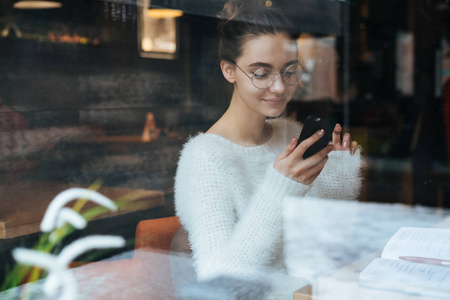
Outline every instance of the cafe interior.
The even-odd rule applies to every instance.
[[[2,0],[0,11],[0,283],[9,281],[16,263],[11,251],[18,247],[32,248],[43,240],[42,221],[51,201],[60,193],[73,187],[95,190],[121,205],[117,210],[93,216],[84,229],[74,231],[56,244],[54,254],[78,239],[91,235],[117,235],[125,239],[123,248],[100,250],[77,256],[72,265],[92,266],[101,261],[123,261],[136,257],[137,227],[141,221],[165,219],[174,216],[174,178],[181,149],[189,137],[209,129],[227,109],[233,88],[223,79],[218,60],[217,14],[226,0]],[[356,221],[349,225],[348,209],[333,216],[322,230],[334,230],[346,223],[349,227],[336,233],[346,235],[340,240],[327,240],[337,252],[349,238],[356,247],[341,257],[333,272],[381,248],[399,226],[434,226],[443,222],[450,214],[450,0],[250,0],[258,4],[281,9],[299,32],[297,40],[300,61],[306,72],[283,116],[302,122],[310,115],[332,116],[337,119],[361,146],[365,162],[362,187],[358,200],[343,204],[356,208]],[[67,206],[78,207],[79,211],[93,211],[99,205],[74,198]],[[360,243],[369,234],[363,230],[380,232],[376,243]],[[34,277],[30,275],[21,278],[16,285],[25,284]],[[319,216],[309,221],[324,224],[323,220],[331,217]],[[163,296],[143,299],[171,299],[164,292],[156,289]],[[196,284],[197,292],[212,287]],[[142,263],[135,268],[157,268]],[[194,290],[191,282],[191,288],[183,291],[190,296]],[[4,283],[1,291],[15,287]],[[307,299],[296,293],[293,299]]]

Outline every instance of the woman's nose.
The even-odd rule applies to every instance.
[[[271,86],[270,85],[270,90],[272,93],[279,94],[283,93],[286,87],[281,75],[282,74],[277,74],[274,76],[276,76]]]

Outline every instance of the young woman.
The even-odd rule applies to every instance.
[[[301,130],[301,125],[294,121],[279,117],[283,113],[301,78],[301,66],[298,61],[296,42],[289,35],[289,24],[279,12],[273,9],[250,6],[243,1],[232,1],[225,6],[221,16],[225,19],[221,24],[219,51],[220,65],[224,78],[235,87],[227,112],[205,133],[201,133],[189,139],[182,150],[175,181],[175,198],[176,212],[188,233],[193,252],[194,266],[199,279],[206,279],[221,275],[249,278],[260,275],[272,268],[283,269],[281,237],[282,231],[282,203],[286,196],[314,196],[341,199],[353,199],[358,196],[361,180],[359,176],[360,158],[357,142],[351,142],[349,134],[344,134],[341,141],[341,126],[337,124],[333,133],[333,143],[307,159],[301,158],[306,149],[324,135],[322,129],[297,146],[297,138]]]

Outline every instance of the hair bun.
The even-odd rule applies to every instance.
[[[251,0],[231,0],[226,2],[223,8],[217,15],[218,18],[224,20],[222,21],[239,20],[239,16],[243,13],[257,7],[255,4],[253,4]]]
[[[286,33],[291,36],[291,26],[289,21],[283,14],[280,9],[271,7],[269,8],[264,5],[256,3],[256,0],[231,0],[226,3],[221,11],[217,16],[220,20],[218,25],[219,33],[219,59],[234,62],[242,54],[244,42],[251,38],[263,35],[275,34],[279,32]]]

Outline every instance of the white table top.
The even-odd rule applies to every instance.
[[[400,293],[361,288],[357,285],[359,274],[374,258],[378,257],[386,242],[399,227],[406,226],[429,227],[438,226],[450,228],[450,211],[423,207],[411,207],[404,205],[365,203],[349,201],[338,201],[319,199],[291,199],[286,202],[285,221],[285,254],[287,268],[301,277],[271,274],[272,286],[279,288],[285,285],[289,287],[290,299],[294,294],[294,299],[327,300],[365,300],[380,299],[384,300],[429,299],[422,297],[412,296]],[[98,295],[97,299],[128,299],[131,293],[133,299],[148,299],[149,295],[166,299],[174,299],[177,291],[172,288],[168,290],[164,287],[171,282],[177,287],[193,285],[201,293],[202,285],[195,285],[195,277],[193,273],[191,258],[184,256],[178,256],[155,252],[143,252],[137,251],[132,259],[126,256],[108,266],[94,263],[75,270],[81,295]],[[0,294],[0,298],[19,299],[18,291],[23,290],[23,286]],[[42,282],[31,288],[32,293],[41,294]],[[173,274],[179,274],[180,278],[175,278]],[[294,291],[304,286],[303,290]]]
[[[450,211],[441,209],[416,206],[415,207],[399,204],[362,203],[350,201],[341,201],[318,199],[287,199],[285,215],[286,220],[285,233],[287,241],[286,250],[286,262],[288,269],[297,276],[307,277],[312,285],[299,290],[294,293],[294,300],[352,300],[356,299],[361,300],[409,300],[413,299],[422,300],[430,298],[396,292],[358,287],[359,273],[372,261],[379,256],[388,239],[402,226],[421,227],[433,227],[450,228]],[[306,246],[303,250],[301,245]]]

